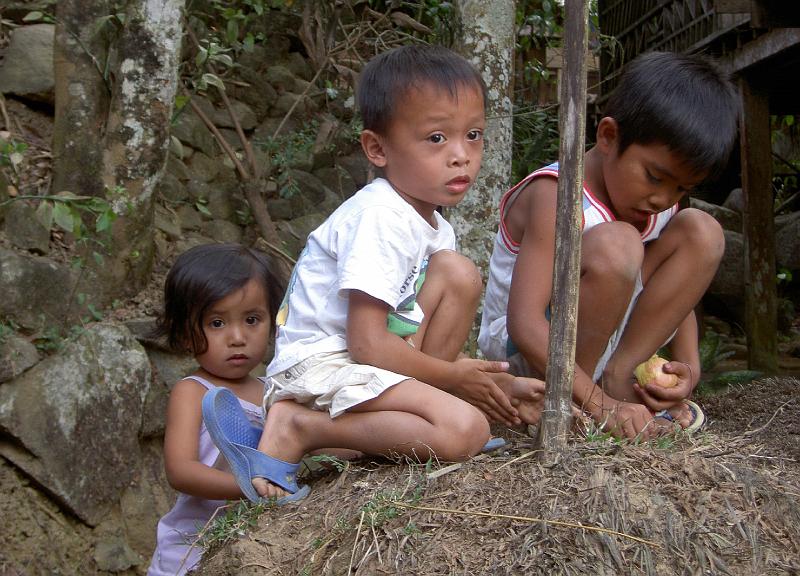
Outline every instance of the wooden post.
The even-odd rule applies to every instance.
[[[745,325],[748,349],[748,368],[773,373],[777,371],[777,306],[772,181],[772,163],[770,133],[769,103],[767,94],[755,87],[746,73],[739,80],[743,111],[740,127],[742,186],[744,201],[745,305]]]
[[[559,124],[560,128],[559,173],[557,188],[557,206],[554,266],[548,360],[546,371],[546,395],[536,443],[543,459],[552,459],[565,445],[571,422],[571,405],[577,326],[582,194],[587,80],[586,55],[588,44],[588,0],[566,0],[564,4],[565,13],[564,42],[564,66],[560,94]]]

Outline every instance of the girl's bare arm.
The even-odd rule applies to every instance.
[[[202,421],[201,402],[207,388],[192,380],[181,380],[175,384],[170,394],[167,413],[164,447],[165,467],[168,481],[173,488],[183,493],[207,499],[222,500],[242,498],[242,494],[234,477],[231,473],[215,469],[198,461],[198,440]]]

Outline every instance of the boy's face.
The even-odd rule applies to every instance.
[[[615,135],[613,142],[607,143],[608,153],[604,155],[603,168],[603,177],[606,194],[617,219],[636,225],[645,223],[651,215],[666,210],[679,201],[682,197],[705,179],[707,173],[697,173],[678,155],[665,145],[660,143],[642,144],[632,144],[619,156]],[[602,136],[597,143],[602,145]]]
[[[426,220],[430,221],[437,206],[454,206],[461,200],[474,182],[480,167],[483,150],[483,133],[485,129],[485,116],[482,92],[476,88],[461,86],[454,97],[448,91],[428,84],[417,88],[411,88],[399,98],[386,134],[377,134],[368,130],[362,135],[362,145],[369,160],[377,166],[384,168],[385,176],[402,197],[412,205]]]

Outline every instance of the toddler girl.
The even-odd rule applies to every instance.
[[[276,273],[276,267],[265,254],[236,244],[211,244],[192,248],[178,257],[165,282],[164,309],[158,323],[157,334],[165,337],[172,350],[192,352],[199,366],[193,374],[177,382],[171,390],[168,406],[164,446],[165,470],[170,485],[179,492],[175,506],[158,522],[157,545],[147,576],[184,574],[199,562],[202,549],[191,544],[216,510],[228,500],[242,498],[242,493],[234,477],[226,467],[202,420],[201,407],[203,396],[210,390],[224,387],[233,393],[253,426],[245,434],[254,448],[258,443],[263,423],[261,404],[264,386],[261,380],[250,375],[252,369],[263,365],[284,285]]]

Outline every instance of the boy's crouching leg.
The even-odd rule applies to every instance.
[[[461,401],[449,410],[446,418],[441,424],[448,439],[435,453],[438,458],[448,461],[462,461],[479,453],[490,437],[489,423],[483,413],[473,406],[465,402]]]
[[[581,252],[581,272],[582,276],[590,275],[602,280],[602,284],[631,285],[635,281],[641,267],[644,256],[644,252],[639,233],[633,226],[624,222],[610,222],[597,225],[583,234]],[[620,286],[608,290],[616,293]]]
[[[444,250],[434,253],[430,258],[424,282],[416,300],[426,315],[417,333],[413,338],[414,345],[427,354],[442,359],[450,361],[455,360],[467,339],[476,313],[482,289],[481,275],[474,263],[466,257],[452,250]]]
[[[595,226],[583,234],[581,252],[581,272],[576,361],[583,370],[591,375],[611,336],[622,322],[633,292],[642,264],[644,252],[639,232],[631,225],[623,222],[610,222]]]
[[[704,268],[709,267],[713,276],[724,254],[725,240],[723,229],[717,220],[709,214],[695,208],[687,208],[679,212],[673,218],[665,232],[675,232],[681,239],[681,244],[697,259],[702,260],[698,267]]]
[[[452,250],[441,250],[430,257],[425,283],[441,283],[441,290],[447,294],[455,297],[466,304],[474,302],[476,309],[482,288],[482,280],[480,272],[475,264],[467,257]]]

